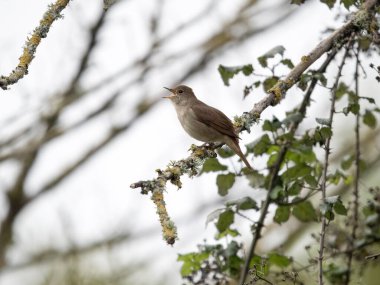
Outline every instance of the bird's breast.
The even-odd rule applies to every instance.
[[[211,127],[199,121],[194,111],[190,108],[176,107],[177,115],[180,122],[185,131],[192,137],[200,141],[207,142],[217,142],[223,140],[223,136],[217,131]]]

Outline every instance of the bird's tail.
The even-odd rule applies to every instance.
[[[244,155],[241,150],[238,142],[236,138],[235,141],[233,138],[225,136],[225,142],[227,145],[229,147],[239,156],[244,163],[249,169],[253,169],[252,167]]]

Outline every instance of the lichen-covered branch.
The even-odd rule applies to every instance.
[[[34,57],[37,48],[41,41],[41,39],[47,37],[50,28],[54,21],[62,17],[61,14],[62,10],[67,6],[70,0],[57,0],[56,3],[49,5],[48,10],[44,13],[43,17],[40,21],[39,26],[34,29],[32,36],[27,38],[22,54],[19,59],[19,62],[16,68],[11,72],[9,76],[0,76],[0,88],[6,90],[8,86],[14,84],[19,80],[23,78],[28,72],[28,68]]]
[[[160,222],[162,230],[163,237],[167,244],[173,245],[174,244],[176,239],[177,239],[177,230],[175,224],[171,220],[167,212],[164,199],[163,193],[164,192],[159,189],[155,189],[153,193],[151,198],[154,203],[155,203],[156,207],[156,211],[159,217]]]
[[[157,170],[157,178],[150,180],[137,182],[130,185],[131,188],[141,188],[141,193],[144,194],[152,193],[152,199],[156,206],[163,233],[163,237],[168,244],[174,244],[177,238],[177,234],[175,225],[168,215],[163,197],[163,191],[164,193],[168,180],[179,188],[183,187],[179,177],[187,173],[191,177],[197,174],[199,167],[207,158],[216,157],[216,154],[214,150],[215,146],[213,145],[204,145],[199,147],[192,145],[191,150],[192,154],[188,158],[173,162],[172,161],[165,170]]]
[[[273,104],[277,104],[284,97],[286,92],[297,82],[305,70],[309,67],[325,53],[329,51],[335,45],[343,45],[348,37],[353,31],[358,30],[369,29],[370,18],[371,18],[370,14],[371,10],[375,7],[378,1],[376,0],[367,0],[363,5],[363,7],[345,24],[340,28],[335,31],[328,37],[322,41],[307,55],[302,57],[300,63],[295,66],[292,71],[288,74],[284,80],[279,80],[269,91],[269,93],[273,94],[274,99]]]
[[[367,22],[370,17],[370,10],[374,8],[377,2],[374,0],[368,0],[363,6],[363,8],[357,12],[351,20],[327,38],[321,42],[310,52],[308,56],[303,57],[300,63],[294,67],[284,80],[280,80],[274,87],[270,89],[266,97],[256,103],[250,111],[243,114],[242,116],[235,118],[235,125],[239,131],[247,130],[249,131],[254,122],[258,119],[263,111],[269,106],[277,104],[285,95],[288,89],[290,89],[299,79],[301,75],[307,68],[324,54],[332,49],[335,44],[341,46],[347,42],[350,34],[355,30],[359,30],[365,28]],[[173,177],[175,177],[176,185],[181,185],[180,178],[184,173],[188,172],[190,168],[183,169],[173,176],[169,166],[165,171],[160,170],[157,178],[151,180],[141,181],[134,183],[129,187],[134,188],[141,188],[143,194],[147,194],[149,191],[153,193],[156,188],[157,183],[165,187],[166,181],[171,181]],[[186,165],[186,162],[192,159],[193,154],[188,158],[173,163],[176,164]],[[203,148],[199,146],[198,151],[202,151]],[[207,155],[204,159],[211,157]],[[221,145],[214,146],[214,148],[218,147]],[[164,172],[168,175],[163,175]]]

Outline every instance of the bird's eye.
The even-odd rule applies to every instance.
[[[180,89],[178,92],[179,93],[183,93],[183,90]]]

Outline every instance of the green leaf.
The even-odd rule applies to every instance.
[[[225,251],[227,257],[229,257],[236,256],[239,250],[240,250],[240,246],[239,245],[236,241],[232,240],[228,245]]]
[[[229,81],[236,75],[241,72],[245,75],[247,76],[251,74],[252,74],[253,70],[254,70],[252,65],[250,64],[246,65],[233,67],[229,67],[221,65],[219,65],[218,70],[225,85],[228,86],[229,86]]]
[[[332,204],[324,202],[319,205],[319,207],[321,212],[323,216],[327,218],[327,219],[331,221],[334,220],[335,216],[333,212],[332,211]]]
[[[348,91],[348,87],[345,83],[341,82],[336,90],[335,95],[338,100],[344,96]]]
[[[229,257],[226,261],[227,272],[226,272],[228,276],[231,276],[236,277],[240,274],[241,268],[244,262],[238,255],[234,255],[234,256]]]
[[[330,120],[325,118],[316,118],[317,123],[322,124],[320,125],[330,126]]]
[[[316,73],[312,76],[315,78],[319,81],[320,81],[322,85],[326,87],[327,83],[327,78],[321,73]]]
[[[208,215],[206,219],[206,226],[211,222],[219,218],[220,214],[223,212],[224,212],[225,209],[217,209],[215,210],[209,214]]]
[[[219,171],[227,170],[228,168],[227,166],[222,164],[215,158],[208,158],[203,165],[202,169],[200,173],[214,172]]]
[[[256,156],[261,155],[267,152],[268,149],[271,144],[271,141],[268,134],[264,134],[262,137],[249,144],[246,146],[248,151],[249,152],[253,152]]]
[[[281,122],[274,116],[272,120],[273,121],[265,120],[262,126],[262,130],[267,131],[273,132],[280,128],[281,126]]]
[[[342,2],[344,6],[348,11],[349,8],[355,4],[355,0],[341,0],[341,4]]]
[[[209,252],[203,252],[199,253],[190,253],[182,255],[180,253],[178,256],[177,261],[182,261],[183,263],[181,269],[181,276],[185,277],[201,269],[202,262],[208,258],[210,254]]]
[[[363,99],[368,101],[369,103],[377,105],[376,104],[375,99],[370,97],[360,97],[360,99]]]
[[[243,172],[245,176],[248,179],[250,187],[255,188],[262,187],[264,184],[265,180],[265,176],[259,173],[258,171],[245,168],[244,167]]]
[[[227,173],[229,174],[221,174],[217,176],[217,178],[216,182],[218,187],[218,191],[219,195],[224,196],[228,194],[228,190],[232,187],[235,181],[235,177],[236,175],[232,173]]]
[[[287,161],[292,161],[296,163],[296,164],[303,163],[312,163],[316,161],[316,156],[311,146],[310,146],[303,144],[299,144],[301,145],[294,144],[292,148],[288,150],[285,157]]]
[[[276,210],[275,215],[273,219],[276,223],[280,224],[287,221],[289,219],[290,215],[290,207],[288,206],[279,206]]]
[[[325,201],[325,203],[330,205],[329,210],[330,210],[333,208],[336,214],[346,216],[347,214],[347,210],[343,204],[339,195],[334,195],[336,196],[331,196],[326,198]]]
[[[272,200],[276,200],[280,197],[283,196],[283,188],[280,186],[278,185],[274,187],[270,193],[270,197]]]
[[[334,207],[334,211],[336,214],[346,216],[347,214],[347,210],[345,206],[343,205],[342,201],[339,200],[339,201],[335,203],[333,209]]]
[[[288,266],[292,263],[292,259],[283,255],[281,255],[277,253],[269,253],[268,258],[269,263],[270,263],[279,267],[283,268]]]
[[[304,116],[300,113],[296,112],[297,113],[292,113],[286,116],[286,118],[281,122],[285,125],[289,125],[291,123],[297,123],[302,121],[303,117]]]
[[[302,222],[306,222],[315,221],[317,220],[317,215],[315,210],[313,206],[310,201],[305,201],[295,205],[293,208],[292,214],[299,220]]]
[[[330,138],[331,138],[332,134],[332,131],[330,127],[322,127],[319,131],[323,139],[326,140]]]
[[[301,192],[302,188],[301,184],[297,181],[296,181],[289,187],[288,191],[288,195],[295,196],[293,195],[297,195]]]
[[[267,59],[275,57],[275,55],[279,54],[282,56],[285,50],[285,48],[284,47],[279,45],[273,48],[267,52],[263,55],[258,58],[258,60],[261,66],[265,68],[266,67],[268,66],[267,61]]]
[[[376,118],[373,114],[372,112],[367,109],[364,115],[363,116],[363,123],[367,125],[368,126],[373,129],[376,128],[377,122]]]
[[[327,176],[327,180],[331,183],[335,185],[338,185],[341,179],[345,177],[343,173],[337,170],[336,169],[335,173],[331,173]]]
[[[281,63],[286,66],[290,69],[293,69],[294,67],[294,65],[290,59],[284,59],[280,61],[282,62]]]
[[[234,213],[231,209],[227,209],[219,215],[219,218],[216,224],[216,228],[217,228],[219,232],[224,232],[234,221]]]
[[[344,170],[348,170],[351,166],[354,160],[355,159],[353,155],[350,156],[342,161],[341,164],[342,169]]]
[[[308,175],[304,177],[305,182],[310,185],[310,186],[315,188],[316,187],[318,186],[318,182],[316,178],[312,175]]]
[[[233,156],[234,155],[236,154],[228,147],[224,146],[220,148],[217,150],[217,154],[218,153],[220,157],[224,158],[228,158]]]
[[[336,0],[320,0],[321,2],[326,4],[330,9],[334,7],[333,6],[335,5]]]
[[[251,198],[247,196],[236,200],[230,201],[226,203],[226,206],[234,206],[236,205],[238,210],[251,210],[249,209],[259,210],[256,201]]]
[[[296,166],[290,167],[281,175],[283,179],[286,183],[288,183],[297,179],[311,174],[311,167],[305,164],[297,164]]]
[[[227,228],[229,229],[227,229],[223,232],[222,233],[218,233],[215,237],[216,240],[219,240],[223,238],[228,236],[235,237],[240,235],[240,234],[237,230],[231,229]]]
[[[279,78],[276,76],[272,76],[274,77],[269,77],[264,80],[263,83],[263,88],[266,93],[269,90],[278,82]]]
[[[347,117],[348,113],[352,113],[352,114],[356,115],[358,114],[360,109],[360,105],[356,102],[352,103],[353,102],[349,103],[347,107],[343,108],[343,112]]]
[[[307,89],[308,83],[312,78],[313,77],[309,74],[302,74],[297,85],[297,87],[301,89],[303,91],[305,91]]]
[[[291,4],[294,4],[299,5],[303,4],[306,0],[291,0]]]

